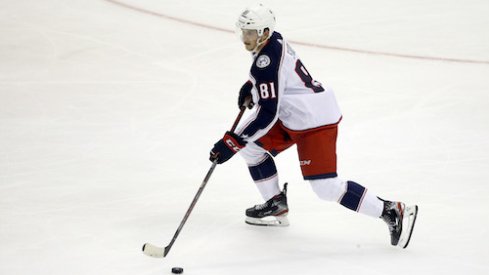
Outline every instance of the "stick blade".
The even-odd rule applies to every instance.
[[[166,256],[165,249],[161,247],[157,246],[154,245],[149,243],[145,243],[142,248],[143,253],[148,256],[156,258],[163,258]]]

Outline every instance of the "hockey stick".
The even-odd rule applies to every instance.
[[[191,204],[173,237],[171,241],[167,246],[163,248],[149,243],[144,244],[142,248],[143,253],[149,256],[157,258],[161,258],[166,257],[176,240],[192,211],[212,174],[218,162],[214,161],[211,166],[206,175]],[[233,133],[245,111],[246,107],[242,106],[238,115],[234,122],[234,123],[230,131]]]

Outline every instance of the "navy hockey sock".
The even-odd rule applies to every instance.
[[[260,163],[254,166],[249,166],[249,170],[252,177],[255,182],[261,181],[272,177],[276,175],[277,174],[277,170],[273,159],[271,156],[267,155],[267,157]]]
[[[359,184],[355,182],[351,181],[347,181],[347,190],[346,192],[340,200],[340,204],[351,210],[356,211],[358,212],[361,205],[364,197],[366,193],[366,188]]]

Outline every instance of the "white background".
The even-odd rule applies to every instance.
[[[129,8],[106,0],[78,0],[0,1],[0,274],[169,274],[172,266],[182,266],[188,274],[488,274],[489,118],[489,3],[484,0],[390,1],[386,0],[264,1],[277,14],[277,29],[289,40],[314,78],[334,88],[344,115],[338,142],[339,176],[359,182],[383,198],[419,204],[420,212],[410,246],[405,250],[390,246],[387,228],[383,222],[351,212],[334,203],[321,202],[302,179],[294,148],[275,158],[282,182],[289,181],[290,228],[257,228],[244,224],[244,209],[262,202],[243,161],[239,156],[217,167],[192,215],[167,258],[158,260],[142,255],[141,246],[147,241],[164,246],[168,244],[210,165],[207,152],[231,125],[237,113],[237,91],[247,78],[252,59],[232,32],[236,17],[252,1],[198,1],[116,0],[140,9]],[[393,57],[384,54],[419,56],[414,58]]]

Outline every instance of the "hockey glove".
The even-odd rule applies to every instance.
[[[239,92],[238,103],[238,107],[241,108],[242,106],[246,107],[250,109],[254,106],[254,104],[252,100],[252,96],[251,91],[253,87],[253,83],[252,85],[251,81],[247,81],[241,88]]]
[[[209,160],[212,162],[216,161],[217,164],[221,164],[225,162],[229,159],[246,145],[246,142],[242,138],[237,135],[229,131],[225,133],[223,138],[216,143],[210,152],[210,156]]]

